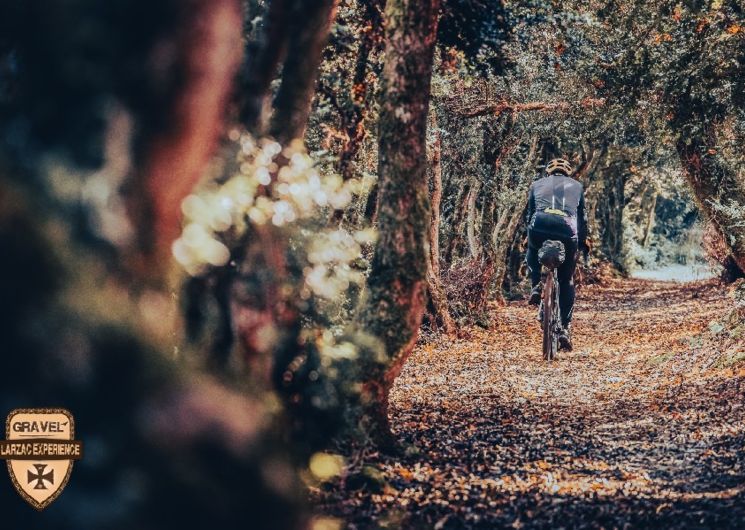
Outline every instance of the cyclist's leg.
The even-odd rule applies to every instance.
[[[562,325],[566,328],[571,321],[575,299],[575,293],[574,276],[577,260],[577,250],[578,246],[577,242],[571,239],[563,240],[566,250],[566,256],[565,261],[558,269],[558,277],[560,289],[560,307],[561,311]]]
[[[541,265],[538,258],[538,251],[543,243],[547,238],[544,234],[528,229],[528,248],[526,256],[526,262],[529,270],[531,281],[531,287],[535,287],[540,283],[541,277]]]

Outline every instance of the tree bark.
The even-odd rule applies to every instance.
[[[623,272],[625,268],[623,261],[623,210],[625,203],[625,186],[628,173],[628,161],[621,160],[614,163],[604,171],[602,179],[598,179],[599,194],[595,198],[594,216],[588,220],[593,223],[599,228],[600,248],[602,253],[618,270]]]
[[[321,62],[323,49],[327,42],[329,32],[335,16],[338,0],[298,0],[295,7],[286,60],[283,67],[282,80],[274,105],[275,109],[270,123],[269,134],[283,145],[295,139],[303,137],[307,123],[315,90],[318,68]]]
[[[272,81],[278,73],[279,65],[286,55],[287,47],[289,23],[289,17],[292,5],[292,0],[271,0],[268,8],[266,28],[260,40],[248,46],[240,90],[239,98],[240,102],[240,120],[249,132],[256,136],[261,136],[264,128],[264,115],[270,93],[270,86]]]
[[[507,271],[507,265],[508,255],[526,209],[531,178],[527,175],[531,175],[536,161],[536,155],[539,139],[536,135],[531,141],[530,146],[523,169],[518,191],[518,199],[505,213],[504,217],[505,221],[498,223],[491,238],[495,251],[495,261],[496,267],[494,281],[498,287],[502,287]]]
[[[388,420],[388,393],[414,346],[426,304],[426,278],[429,255],[428,229],[430,215],[427,184],[426,132],[432,70],[440,0],[388,0],[386,7],[386,37],[385,62],[382,77],[379,129],[379,188],[378,239],[367,284],[367,292],[358,316],[358,323],[361,329],[380,339],[385,360],[368,359],[363,386],[363,401],[371,438],[382,448],[392,449],[395,445]]]
[[[542,102],[512,103],[504,101],[477,108],[466,109],[461,112],[461,116],[469,118],[488,115],[499,116],[503,113],[508,112],[518,113],[522,112],[545,111],[549,112],[554,111],[566,111],[575,108],[589,109],[599,107],[605,105],[605,99],[591,98],[586,98],[577,102]]]
[[[586,188],[589,184],[589,178],[591,174],[593,174],[604,153],[599,151],[600,150],[590,148],[585,151],[586,155],[584,160],[577,168],[573,174],[572,177],[581,182]]]
[[[647,248],[649,244],[652,232],[654,225],[657,201],[658,193],[653,189],[652,195],[648,209],[646,222],[644,227],[644,231],[642,241],[642,247]]]
[[[716,137],[713,126],[709,126],[704,137],[689,138],[688,142],[681,140],[676,144],[686,177],[690,185],[699,208],[720,233],[731,254],[732,258],[741,271],[745,272],[745,224],[729,217],[718,205],[728,206],[729,202],[740,205],[745,204],[745,183],[738,181],[737,176],[732,174],[718,161]]]
[[[472,265],[478,269],[480,285],[473,285],[477,289],[468,297],[470,310],[484,326],[490,321],[486,312],[499,264],[497,237],[503,228],[511,210],[515,206],[499,201],[500,192],[510,187],[509,176],[500,181],[500,169],[503,163],[514,151],[521,141],[512,134],[515,123],[515,115],[511,112],[504,115],[506,121],[498,125],[496,129],[488,128],[484,130],[484,163],[490,168],[493,186],[485,196],[481,210],[481,223],[472,222],[472,210],[476,205],[469,201],[467,233],[472,255]],[[480,226],[480,236],[476,237],[476,225]]]
[[[435,140],[432,150],[431,193],[431,209],[432,213],[429,228],[430,256],[428,272],[428,287],[430,299],[434,312],[434,319],[442,328],[445,333],[450,334],[454,333],[455,326],[449,312],[447,298],[441,282],[440,267],[439,227],[440,223],[440,211],[442,196],[442,174],[441,153],[442,143],[440,131],[435,133]]]
[[[467,203],[471,185],[467,182],[460,190],[458,197],[455,203],[456,207],[452,219],[450,234],[450,238],[447,242],[444,259],[447,264],[452,265],[459,254],[459,250],[463,245],[463,235],[465,231],[465,223],[467,208]]]
[[[481,188],[481,182],[475,181],[470,188],[466,203],[466,237],[471,258],[476,260],[481,254],[481,248],[476,236],[476,223],[477,211],[476,204],[479,192]]]
[[[365,99],[367,92],[367,78],[370,56],[380,38],[382,23],[380,8],[374,0],[362,1],[369,24],[363,31],[360,42],[352,82],[351,93],[352,107],[349,116],[342,119],[346,137],[339,156],[339,172],[344,180],[349,180],[352,176],[353,163],[359,151],[366,136],[364,124],[368,109]]]
[[[240,35],[241,15],[239,3],[234,0],[218,0],[197,3],[184,28],[180,30],[175,41],[179,51],[175,66],[184,73],[184,78],[173,97],[172,107],[167,110],[169,127],[149,132],[137,142],[145,146],[138,155],[143,163],[127,199],[130,213],[139,220],[150,219],[152,224],[142,222],[137,225],[145,228],[138,233],[139,245],[143,250],[143,272],[161,270],[170,260],[171,243],[177,238],[181,227],[181,201],[190,192],[201,176],[219,140],[241,55]]]

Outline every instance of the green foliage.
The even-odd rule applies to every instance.
[[[502,0],[445,0],[438,29],[438,45],[445,49],[451,49],[462,52],[471,67],[478,72],[500,72],[504,65],[501,49],[509,34],[509,26],[508,15]]]

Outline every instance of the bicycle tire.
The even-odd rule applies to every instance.
[[[547,275],[543,291],[543,322],[543,360],[552,361],[555,357],[558,348],[557,321],[557,313],[556,294],[557,286],[555,282],[555,275],[552,270]]]
[[[560,285],[558,281],[558,275],[556,270],[553,274],[554,278],[554,316],[553,320],[554,326],[554,358],[559,349],[559,337],[563,329],[561,317],[560,300]]]

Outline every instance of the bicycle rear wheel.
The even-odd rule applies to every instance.
[[[543,322],[543,359],[550,361],[554,360],[558,347],[558,322],[557,318],[558,310],[556,292],[558,288],[554,272],[550,270],[547,276],[543,291]]]

